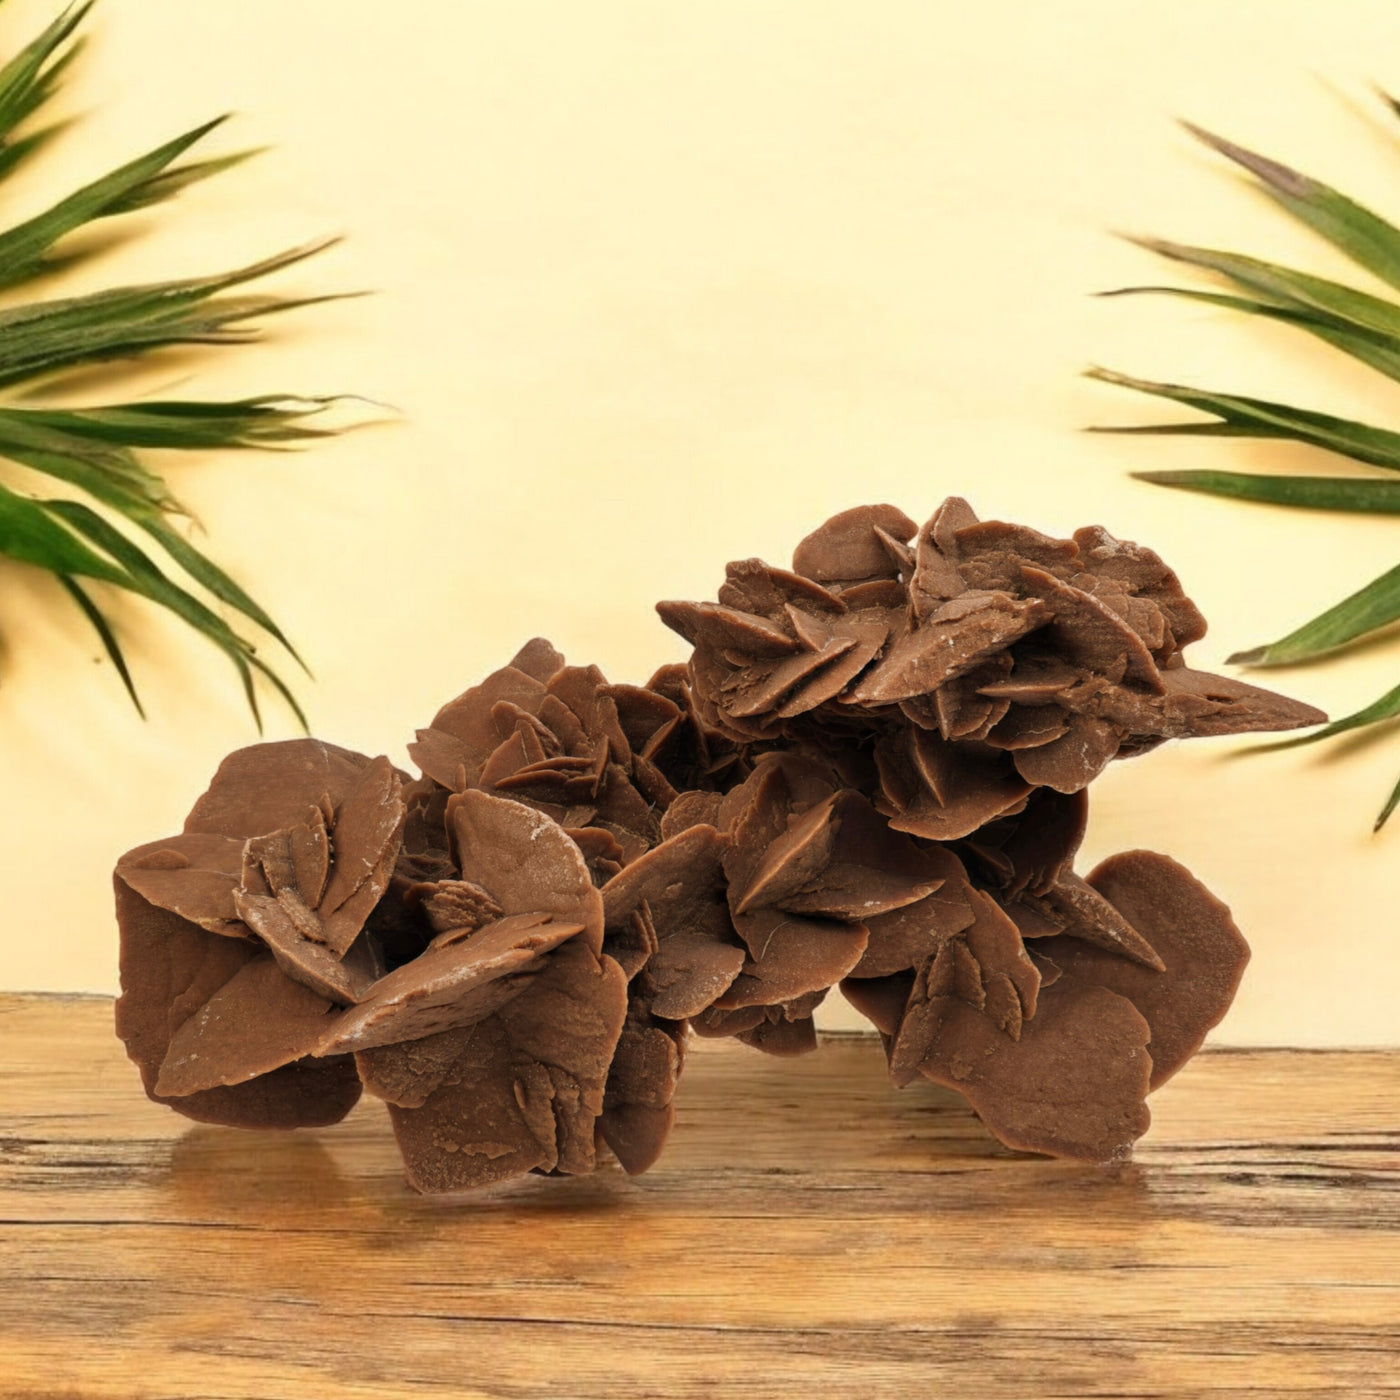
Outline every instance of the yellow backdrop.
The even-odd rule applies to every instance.
[[[185,197],[164,231],[113,247],[104,270],[133,279],[212,270],[318,234],[345,232],[347,244],[283,281],[290,290],[372,289],[377,295],[303,313],[254,351],[168,362],[131,384],[201,394],[354,390],[395,405],[402,418],[306,453],[170,464],[177,489],[208,527],[211,548],[283,621],[317,673],[303,689],[318,734],[401,761],[412,729],[535,632],[626,680],[684,653],[650,610],[657,597],[711,597],[725,560],[757,553],[782,562],[796,539],[833,511],[873,498],[925,514],[947,493],[1056,532],[1094,521],[1164,552],[1213,621],[1196,665],[1275,636],[1396,562],[1395,525],[1211,503],[1131,483],[1130,468],[1202,465],[1317,467],[1303,450],[1084,436],[1089,422],[1151,421],[1160,410],[1077,377],[1087,362],[1397,420],[1397,389],[1292,337],[1177,302],[1093,300],[1094,290],[1163,276],[1151,257],[1108,236],[1126,227],[1338,267],[1172,125],[1182,114],[1272,152],[1400,214],[1400,133],[1353,104],[1371,78],[1400,86],[1400,10],[1386,0],[1125,5],[1119,0],[587,0],[105,0],[69,106],[86,117],[7,218],[227,107],[241,113],[219,143],[276,144],[274,153]],[[115,605],[152,717],[142,724],[57,591],[8,565],[0,569],[0,748],[5,800],[0,987],[112,989],[116,962],[107,872],[124,847],[175,829],[222,753],[257,737],[220,657],[139,605]],[[1134,844],[1171,850],[1231,902],[1256,954],[1223,1038],[1242,1043],[1393,1042],[1400,985],[1400,829],[1372,840],[1368,824],[1400,766],[1400,744],[1242,759],[1231,741],[1171,747],[1119,767],[1098,785],[1089,858]],[[1300,696],[1340,714],[1396,683],[1400,652],[1391,644],[1346,666],[1279,675]],[[2,16],[7,48],[53,7],[22,0]],[[270,734],[293,732],[274,704]]]

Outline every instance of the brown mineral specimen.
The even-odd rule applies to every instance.
[[[625,978],[603,949],[603,902],[583,849],[558,822],[536,808],[475,789],[442,803],[442,840],[431,837],[432,813],[418,804],[418,855],[401,850],[408,816],[400,777],[384,759],[371,761],[309,740],[242,751],[226,762],[182,835],[139,848],[121,859],[116,878],[123,951],[118,1027],[153,1097],[195,1118],[251,1126],[303,1126],[337,1121],[359,1097],[361,1084],[390,1101],[412,1180],[429,1190],[456,1190],[523,1169],[589,1171],[605,1085],[626,1009]],[[469,1080],[499,1110],[488,1133],[482,1109],[465,1108],[460,1089]],[[387,970],[380,926],[394,927],[411,954]],[[440,1130],[445,1103],[461,1121],[454,1147]],[[405,882],[403,870],[436,878]]]
[[[1005,1145],[1089,1161],[1120,1160],[1149,1123],[1145,1097],[1181,1067],[1228,1009],[1249,954],[1225,907],[1170,858],[1139,850],[1110,858],[1084,879],[1073,868],[1087,821],[1087,787],[1108,763],[1176,738],[1296,728],[1325,718],[1288,697],[1187,668],[1182,652],[1206,624],[1158,556],[1092,526],[1065,540],[977,516],[952,497],[921,527],[891,505],[861,506],[835,516],[799,543],[789,570],[749,558],[729,565],[715,602],[662,602],[660,616],[694,648],[687,663],[662,666],[645,686],[610,684],[596,667],[572,666],[543,638],[443,708],[409,748],[423,776],[313,740],[259,745],[229,756],[179,835],[133,849],[116,866],[122,984],[116,1024],[152,1098],[201,1121],[263,1127],[319,1126],[342,1118],[364,1089],[387,1104],[411,1185],[451,1193],[526,1173],[589,1173],[604,1146],[631,1175],[655,1164],[671,1129],[689,1029],[788,1056],[817,1048],[813,1011],[836,985],[879,1029],[896,1085],[926,1079],[958,1090]]]
[[[921,1075],[964,1093],[988,1126],[1009,1146],[1095,1161],[1124,1156],[1149,1122],[1142,1099],[1184,1064],[1228,1008],[1249,954],[1225,907],[1175,862],[1150,852],[1129,852],[1104,862],[1086,883],[1061,868],[1050,891],[1083,889],[1089,898],[1046,907],[1073,910],[1070,920],[1028,942],[1013,914],[1033,897],[1023,890],[1015,898],[974,890],[967,896],[976,916],[966,928],[942,935],[937,951],[896,970],[888,960],[870,981],[853,978],[842,987],[886,1036],[893,1078],[903,1084]],[[1010,888],[1023,872],[1007,871]],[[1016,846],[1014,831],[999,849]]]
[[[953,498],[921,530],[892,506],[865,507],[835,516],[797,546],[792,574],[751,559],[731,566],[719,603],[659,603],[661,618],[695,647],[689,670],[696,711],[735,741],[825,741],[867,733],[881,743],[883,799],[906,831],[951,841],[1008,810],[1032,787],[1079,792],[1113,757],[1165,738],[1294,728],[1321,722],[1318,711],[1270,692],[1186,669],[1181,648],[1204,634],[1205,622],[1157,555],[1094,526],[1061,541],[1021,526],[978,521],[965,502]],[[967,754],[945,752],[960,740]]]
[[[323,977],[310,973],[292,979],[283,969],[289,955],[241,922],[238,905],[248,897],[267,901],[268,913],[300,921],[285,936],[297,964],[296,944],[311,944],[334,964],[327,937],[352,945],[360,929],[351,926],[392,865],[402,813],[392,794],[398,778],[386,764],[311,739],[248,748],[228,757],[191,813],[183,834],[137,848],[119,860],[115,877],[121,952],[122,995],[117,1004],[117,1027],[151,1097],[203,1121],[258,1127],[319,1126],[343,1118],[361,1092],[349,1055],[312,1060],[310,1038],[335,1014]],[[257,841],[276,836],[282,860],[268,856],[275,884],[267,880]],[[328,841],[344,820],[345,832],[333,866]],[[292,854],[292,831],[321,834],[296,840],[299,863]]]
[[[1046,992],[1036,1015],[1016,1041],[1006,1039],[989,1018],[953,994],[936,996],[907,1010],[893,1054],[899,1057],[905,1036],[919,1041],[908,1053],[928,1079],[963,1093],[986,1124],[1008,1147],[1095,1162],[1124,1157],[1151,1121],[1144,1099],[1149,1089],[1148,1023],[1128,1000],[1101,987],[1071,987],[1058,984]]]
[[[685,1023],[656,1015],[653,995],[644,972],[634,978],[629,991],[627,1015],[608,1073],[602,1112],[598,1121],[598,1131],[628,1174],[637,1175],[652,1167],[660,1156],[674,1119],[674,1101],[684,1057]]]
[[[652,1010],[664,1019],[679,1020],[699,1014],[729,988],[744,966],[745,952],[731,922],[725,898],[721,860],[727,845],[713,826],[697,825],[679,833],[638,859],[611,880],[601,892],[609,934],[604,947],[629,937],[641,952],[628,975],[644,966],[650,979]]]
[[[1092,872],[1087,883],[1142,934],[1162,961],[1161,973],[1111,954],[1095,943],[1064,935],[1042,941],[1036,949],[1060,968],[1067,982],[1099,985],[1132,1001],[1151,1028],[1152,1088],[1157,1088],[1182,1067],[1229,1008],[1249,958],[1249,948],[1232,921],[1228,909],[1174,860],[1151,852],[1133,850],[1109,858]]]
[[[562,943],[524,993],[476,1024],[445,1032],[441,1071],[434,1070],[435,1087],[415,1083],[417,1106],[390,1103],[390,1113],[411,1184],[426,1192],[451,1192],[481,1186],[530,1170],[576,1174],[594,1169],[594,1130],[602,1110],[609,1067],[621,1033],[626,1010],[626,982],[618,965],[577,936]]]
[[[603,902],[581,847],[554,819],[536,807],[476,789],[450,797],[444,810],[454,868],[449,876],[410,887],[406,894],[435,933],[424,952],[385,975],[359,1005],[341,1015],[316,1047],[319,1055],[354,1050],[366,1088],[387,1100],[411,1181],[425,1191],[458,1191],[531,1170],[574,1173],[593,1169],[594,1133],[627,1006],[625,974],[603,950]]]
[[[965,501],[949,499],[921,529],[892,506],[859,507],[834,517],[797,546],[791,572],[752,559],[730,565],[717,603],[660,603],[661,618],[694,646],[688,672],[696,713],[749,752],[754,775],[722,800],[715,823],[732,844],[725,861],[732,918],[751,955],[739,977],[694,1024],[701,1035],[733,1034],[759,1044],[791,1019],[792,997],[816,993],[838,963],[836,948],[865,929],[866,945],[842,984],[886,1036],[896,1080],[922,1075],[962,1088],[996,1133],[1018,1146],[1099,1160],[1121,1154],[1148,1121],[1140,1099],[1191,1054],[1228,1005],[1246,953],[1223,908],[1162,856],[1126,855],[1086,882],[1071,867],[1085,824],[1085,788],[1109,762],[1173,738],[1304,727],[1325,717],[1287,697],[1186,668],[1181,649],[1204,634],[1205,622],[1157,555],[1094,526],[1060,540],[1017,525],[979,521]],[[881,908],[870,870],[877,844],[901,839],[944,877],[925,889],[910,871],[890,878],[910,895]],[[864,818],[864,904],[837,898],[831,851],[837,813]],[[781,788],[795,760],[806,765],[808,791],[795,800]],[[1068,1065],[1104,1056],[1071,1076]]]
[[[512,662],[444,707],[408,748],[429,786],[420,800],[430,803],[433,792],[459,793],[475,789],[511,798],[539,809],[572,831],[587,830],[590,854],[603,881],[660,839],[660,819],[678,791],[672,780],[697,788],[704,769],[733,765],[735,746],[699,724],[689,707],[685,680],[660,672],[650,686],[610,685],[596,667],[569,667],[547,642],[535,638]]]

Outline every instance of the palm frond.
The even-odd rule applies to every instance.
[[[0,481],[0,554],[53,575],[86,618],[139,712],[140,702],[120,641],[92,589],[117,588],[164,608],[218,648],[234,666],[259,726],[258,678],[273,687],[304,725],[304,716],[289,686],[217,609],[270,637],[300,664],[301,659],[266,609],[180,530],[174,520],[186,513],[162,476],[140,456],[147,449],[192,451],[288,447],[338,431],[312,421],[336,400],[278,393],[225,401],[160,400],[52,407],[29,397],[72,371],[182,346],[243,344],[258,338],[266,318],[331,298],[269,294],[244,290],[250,284],[295,266],[330,245],[328,239],[213,275],[9,304],[0,310],[0,393],[25,388],[24,402],[0,397],[0,460],[62,484],[73,496],[55,500],[23,491],[18,481]],[[37,214],[0,231],[0,287],[16,288],[69,258],[71,236],[96,223],[162,204],[196,182],[223,173],[253,155],[249,150],[194,160],[186,157],[227,119],[218,118],[194,128],[84,185]],[[83,46],[78,31],[94,0],[78,0],[0,68],[0,183],[7,182],[41,154],[66,124],[38,122]]]
[[[1372,830],[1376,834],[1384,827],[1400,803],[1400,780],[1392,789],[1384,805],[1375,819]]]
[[[1400,340],[1361,328],[1335,315],[1248,298],[1184,287],[1147,285],[1116,289],[1098,294],[1105,297],[1145,295],[1164,295],[1241,312],[1297,329],[1316,338],[1395,381],[1400,382]]]
[[[1331,722],[1308,734],[1262,745],[1262,749],[1284,749],[1307,745],[1362,728],[1390,720],[1400,716],[1400,686],[1397,686],[1370,704],[1346,716]]]
[[[1168,260],[1224,280],[1229,291],[1169,286],[1128,287],[1107,294],[1168,294],[1292,327],[1400,383],[1400,302],[1346,283],[1233,252],[1150,238],[1133,240]],[[1124,433],[1289,440],[1388,471],[1400,471],[1400,430],[1252,397],[1160,382],[1095,368],[1089,376],[1106,383],[1171,401],[1209,415],[1205,420],[1098,429]],[[1385,285],[1400,291],[1400,227],[1330,186],[1277,161],[1189,123],[1186,127],[1195,137],[1247,173],[1262,192],[1289,215]],[[1400,515],[1400,484],[1356,477],[1292,477],[1214,470],[1134,473],[1149,483],[1253,502],[1321,510]],[[1328,658],[1400,620],[1400,569],[1399,565],[1273,643],[1238,652],[1229,660],[1247,666],[1282,666]],[[1372,704],[1281,747],[1321,740],[1394,720],[1400,713],[1399,687]],[[1375,822],[1378,831],[1400,803],[1398,783]],[[1393,115],[1400,116],[1400,101],[1385,97]]]
[[[114,289],[77,297],[31,303],[0,309],[0,387],[8,387],[91,363],[127,358],[180,345],[241,343],[257,338],[258,330],[252,321],[334,298],[327,296],[295,299],[248,295],[224,298],[220,293],[288,268],[328,248],[334,240],[327,240],[279,254],[228,274]]]
[[[336,429],[311,426],[307,421],[329,409],[340,400],[333,398],[309,399],[278,396],[262,396],[233,401],[153,401],[59,410],[0,408],[0,438],[12,419],[71,435],[134,448],[201,449],[256,447],[264,448],[333,436]]]
[[[106,617],[73,577],[60,574],[58,578],[61,584],[74,600],[93,626],[109,659],[117,671],[138,714],[144,719],[145,711],[119,642]]]
[[[82,41],[73,37],[96,0],[84,0],[62,12],[33,40],[0,68],[0,141],[8,145],[14,138],[15,132],[49,101],[57,90],[60,78],[76,57]]]
[[[1358,265],[1392,287],[1400,290],[1400,228],[1334,189],[1283,164],[1241,146],[1192,123],[1182,123],[1192,135],[1254,176],[1260,188],[1292,217],[1313,230]]]
[[[72,485],[151,535],[184,572],[218,600],[234,608],[281,643],[300,663],[300,658],[270,616],[246,592],[172,527],[167,516],[185,513],[161,477],[146,470],[128,447],[64,432],[48,425],[30,421],[27,413],[0,411],[0,455],[41,473]]]
[[[226,653],[238,671],[253,713],[261,728],[261,722],[251,671],[260,671],[286,699],[303,726],[306,718],[289,690],[257,656],[255,648],[232,630],[219,615],[182,587],[170,581],[150,557],[97,512],[79,501],[51,500],[36,503],[56,521],[68,526],[73,535],[97,547],[119,572],[119,577],[105,579],[163,606]]]
[[[1336,737],[1362,729],[1388,724],[1400,716],[1400,686],[1396,686],[1370,704],[1348,715],[1331,722],[1308,734],[1258,746],[1260,752],[1297,747]],[[1400,782],[1397,782],[1374,821],[1373,832],[1380,832],[1400,803]]]
[[[1400,338],[1400,306],[1390,300],[1336,281],[1251,257],[1159,239],[1133,236],[1128,240],[1169,260],[1219,275],[1239,288],[1269,300],[1281,307],[1331,317],[1351,327],[1391,338]]]
[[[1159,485],[1205,494],[1296,508],[1370,514],[1400,514],[1400,482],[1382,481],[1356,477],[1293,477],[1203,469],[1187,470],[1138,471],[1130,474],[1136,479]]]
[[[1250,397],[1214,393],[1171,384],[1140,379],[1096,367],[1087,372],[1090,378],[1156,396],[1214,415],[1216,420],[1155,425],[1094,427],[1091,431],[1117,433],[1186,436],[1219,436],[1287,439],[1310,445],[1375,466],[1400,472],[1400,433],[1337,417]]]
[[[99,219],[133,211],[160,202],[200,178],[226,168],[244,158],[242,154],[170,169],[173,162],[228,119],[221,117],[201,125],[67,196],[45,211],[0,233],[0,286],[16,283],[42,270],[45,257],[60,239]]]
[[[1277,641],[1238,652],[1226,658],[1230,664],[1260,667],[1272,667],[1305,663],[1339,650],[1400,619],[1400,566],[1396,566],[1347,598]]]

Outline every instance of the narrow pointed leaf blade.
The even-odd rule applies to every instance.
[[[12,283],[31,274],[39,266],[44,255],[60,239],[90,221],[120,212],[128,201],[140,197],[141,190],[186,151],[226,119],[219,118],[191,130],[64,198],[45,212],[0,233],[0,283]]]
[[[1294,218],[1309,227],[1360,266],[1393,287],[1400,288],[1400,229],[1340,192],[1278,162],[1188,122],[1183,124],[1197,139],[1254,175],[1269,196]]]
[[[169,608],[190,625],[224,648],[244,655],[253,649],[237,636],[225,621],[195,597],[169,580],[143,550],[97,513],[78,501],[50,500],[42,503],[45,509],[113,558],[145,595]]]
[[[145,470],[129,450],[98,443],[48,444],[28,442],[7,429],[12,425],[0,424],[0,457],[19,463],[35,471],[78,487],[102,503],[131,518],[147,511],[162,512],[180,509],[163,479]]]
[[[291,711],[303,731],[310,734],[310,727],[308,717],[292,691],[279,674],[253,653],[247,657],[252,667],[258,671],[274,688]],[[258,716],[259,727],[261,730],[261,720]],[[256,704],[253,711],[257,715]]]
[[[1295,508],[1381,514],[1400,514],[1400,482],[1338,477],[1291,477],[1202,469],[1134,472],[1134,478],[1153,484],[1218,496]]]
[[[0,454],[36,470],[84,489],[90,496],[119,512],[154,538],[187,574],[210,593],[268,632],[306,669],[304,662],[269,614],[232,579],[173,528],[163,515],[171,499],[162,479],[144,471],[129,450],[69,437],[31,422],[19,424],[0,411]],[[133,548],[118,532],[102,530],[84,506],[82,516],[65,515],[68,522],[121,561],[134,575],[145,576],[153,566],[141,554],[121,552]],[[15,443],[21,426],[32,442]]]
[[[1400,338],[1400,305],[1341,283],[1268,262],[1223,251],[1148,238],[1138,238],[1131,241],[1166,258],[1215,273],[1256,294],[1299,309],[1322,311],[1338,317],[1352,325],[1394,338]]]
[[[85,615],[97,633],[107,655],[117,672],[137,712],[143,719],[147,717],[119,642],[105,616],[73,578],[62,574],[58,579]]]
[[[72,5],[53,20],[46,29],[0,69],[0,137],[7,135],[34,110],[33,97],[36,87],[42,88],[45,70],[52,73],[56,63],[52,61],[91,10],[94,0],[84,0],[82,4]]]
[[[87,296],[27,304],[0,310],[0,386],[12,385],[82,365],[134,356],[174,345],[243,342],[255,337],[257,331],[247,323],[334,297],[282,298],[267,295],[223,297],[216,294],[295,264],[331,245],[323,242],[287,252],[231,273],[212,277],[116,289]]]
[[[248,701],[261,731],[261,718],[252,681],[253,666],[266,675],[288,699],[300,721],[301,712],[280,677],[255,656],[253,647],[233,632],[226,622],[192,595],[169,580],[141,549],[85,505],[70,501],[48,501],[45,507],[117,560],[132,581],[128,586],[164,606],[225,652],[238,671]]]
[[[1227,659],[1232,664],[1263,667],[1297,664],[1331,653],[1400,618],[1400,565],[1379,577],[1354,594],[1276,642],[1233,655]]]
[[[4,179],[41,150],[67,128],[68,122],[58,122],[28,133],[24,136],[0,144],[0,180]]]
[[[1257,299],[1171,286],[1133,286],[1099,294],[1104,296],[1165,295],[1220,307],[1271,320],[1297,329],[1318,339],[1396,382],[1400,382],[1400,339],[1364,329],[1328,313],[1285,306]]]
[[[33,469],[80,487],[91,496],[120,513],[151,535],[187,574],[219,600],[231,606],[272,635],[305,668],[304,663],[271,617],[232,579],[175,530],[164,517],[166,511],[177,507],[162,478],[146,471],[128,448],[63,432],[38,414],[0,410],[0,457],[8,457]]]
[[[1170,400],[1218,417],[1222,423],[1176,424],[1139,427],[1098,427],[1091,431],[1208,436],[1242,436],[1289,439],[1312,445],[1375,466],[1400,472],[1400,433],[1350,420],[1249,397],[1221,394],[1173,384],[1138,379],[1101,368],[1088,371],[1089,378]]]
[[[100,555],[49,515],[40,504],[0,485],[0,553],[19,562],[33,565],[53,574],[88,577],[130,588],[132,582],[123,569]]]
[[[1400,715],[1400,685],[1370,704],[1351,714],[1330,722],[1307,734],[1258,746],[1261,752],[1291,748],[1314,743],[1360,728],[1384,722]]]
[[[271,395],[235,401],[155,401],[61,410],[0,408],[0,439],[8,417],[15,416],[75,438],[96,440],[129,448],[157,448],[187,450],[268,447],[331,436],[335,429],[311,427],[307,421],[327,410],[336,400]]]
[[[1373,825],[1373,833],[1379,833],[1386,824],[1400,802],[1400,782],[1396,783]]]
[[[306,664],[271,616],[230,577],[158,515],[147,515],[136,522],[154,538],[186,573],[216,598],[245,616],[270,635],[307,671]]]
[[[73,117],[56,120],[39,129],[17,134],[52,98],[59,89],[59,79],[84,50],[86,40],[76,39],[69,43],[60,56],[52,61],[13,106],[10,114],[13,119],[0,135],[0,178],[10,174],[38,151],[74,123]]]
[[[105,209],[103,217],[120,215],[149,207],[172,198],[192,185],[240,165],[260,152],[254,150],[246,150],[228,155],[171,167],[140,183]]]
[[[12,337],[38,326],[100,326],[116,318],[158,320],[175,318],[212,297],[296,265],[333,246],[337,239],[326,239],[289,249],[226,273],[115,288],[91,294],[21,304],[0,309],[0,329],[7,343]]]

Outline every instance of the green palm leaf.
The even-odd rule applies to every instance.
[[[70,195],[45,212],[0,233],[0,284],[20,281],[40,270],[45,257],[60,239],[95,220],[137,210],[169,197],[196,180],[230,166],[245,157],[239,155],[170,170],[170,164],[225,121],[222,117],[204,124]]]
[[[1135,239],[1141,245],[1170,260],[1224,280],[1228,292],[1185,287],[1131,287],[1108,295],[1166,293],[1293,327],[1400,383],[1400,302],[1342,282],[1230,252],[1156,239]],[[1400,430],[1256,398],[1143,379],[1096,368],[1089,374],[1102,382],[1165,399],[1208,415],[1207,419],[1136,427],[1115,426],[1102,431],[1289,440],[1389,471],[1400,471]],[[1323,182],[1188,123],[1194,136],[1242,169],[1275,204],[1381,282],[1400,291],[1400,227]],[[1153,484],[1254,502],[1313,509],[1400,515],[1400,484],[1356,477],[1290,477],[1214,470],[1135,473]],[[1399,565],[1274,642],[1237,652],[1230,660],[1251,667],[1288,665],[1328,658],[1400,620],[1400,569]],[[1280,747],[1326,739],[1369,726],[1387,724],[1400,715],[1399,686],[1369,706]],[[1398,783],[1375,821],[1378,831],[1400,803]],[[1400,102],[1386,98],[1393,114],[1400,116]]]
[[[249,292],[246,286],[293,266],[327,247],[325,242],[288,251],[215,275],[9,304],[0,309],[0,392],[25,389],[24,402],[0,398],[0,460],[61,483],[74,496],[47,500],[0,479],[0,554],[51,574],[86,618],[134,703],[142,709],[119,638],[101,605],[101,589],[117,588],[166,609],[218,648],[235,668],[259,726],[258,678],[273,687],[304,725],[301,709],[283,678],[227,619],[236,617],[301,661],[271,616],[243,587],[187,538],[174,521],[185,513],[162,477],[140,455],[144,449],[204,450],[285,447],[314,440],[336,430],[313,422],[334,400],[274,394],[223,402],[156,401],[59,408],[33,402],[33,391],[77,369],[145,355],[175,346],[242,344],[256,339],[267,317],[327,299]],[[0,287],[15,288],[72,259],[70,236],[96,222],[164,203],[192,184],[227,170],[253,154],[247,151],[191,161],[187,155],[226,120],[218,117],[85,184],[37,215],[0,230]],[[77,33],[93,0],[73,4],[0,68],[0,187],[43,151],[64,124],[38,122],[82,45]]]
[[[16,128],[33,116],[56,93],[59,76],[75,59],[80,43],[70,41],[96,0],[71,6],[52,21],[48,27],[0,69],[0,141],[11,144]]]
[[[249,324],[259,318],[331,299],[327,297],[290,299],[267,296],[222,297],[219,293],[292,266],[331,245],[324,242],[288,251],[231,273],[208,277],[116,289],[83,296],[0,309],[0,387],[7,387],[87,364],[130,357],[177,345],[241,343],[257,338],[257,329]]]
[[[1265,749],[1281,749],[1307,745],[1364,727],[1390,720],[1400,715],[1400,687],[1396,687],[1372,703],[1349,715],[1329,723],[1306,735],[1262,745]]]
[[[73,577],[59,574],[59,581],[94,627],[106,653],[117,671],[138,713],[145,719],[145,712],[118,640],[105,616]]]
[[[1396,566],[1344,600],[1277,641],[1238,652],[1227,658],[1228,663],[1250,666],[1267,667],[1298,664],[1311,661],[1340,649],[1396,621],[1400,616],[1400,566]]]
[[[337,400],[265,396],[235,401],[219,402],[154,401],[60,410],[0,408],[0,435],[13,417],[34,425],[52,428],[75,437],[90,438],[129,447],[166,448],[193,448],[267,447],[331,436],[333,429],[312,427],[306,420],[329,409]]]
[[[1330,345],[1393,380],[1400,382],[1400,344],[1397,340],[1360,327],[1332,314],[1227,294],[1174,286],[1139,286],[1112,290],[1100,296],[1164,295],[1238,311],[1298,329]]]
[[[1156,484],[1206,494],[1297,508],[1380,514],[1400,514],[1400,482],[1348,477],[1296,477],[1208,470],[1133,472],[1134,478]]]
[[[1093,431],[1122,433],[1188,436],[1222,436],[1289,439],[1311,445],[1376,466],[1400,472],[1400,433],[1260,399],[1200,391],[1183,386],[1144,380],[1096,368],[1087,372],[1088,377],[1166,399],[1215,415],[1218,421],[1177,423],[1161,425],[1096,427]]]
[[[1129,240],[1167,259],[1216,274],[1245,291],[1267,299],[1284,308],[1331,317],[1351,327],[1391,339],[1400,338],[1400,306],[1386,299],[1332,280],[1261,260],[1218,250],[1149,238],[1134,238]]]
[[[1198,139],[1255,176],[1261,188],[1290,215],[1313,230],[1363,268],[1396,289],[1400,289],[1400,229],[1334,189],[1295,170],[1188,122],[1183,125]]]

